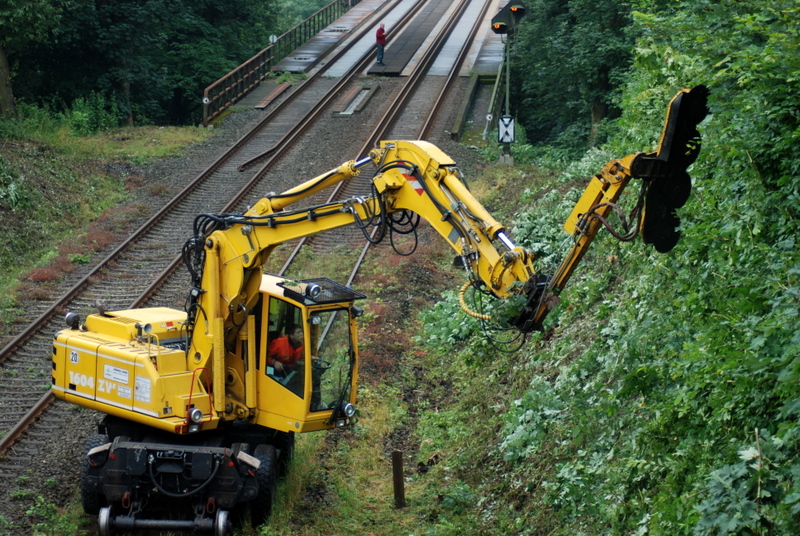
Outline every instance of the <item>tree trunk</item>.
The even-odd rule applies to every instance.
[[[123,99],[124,105],[127,110],[128,116],[127,115],[126,125],[130,127],[134,127],[134,120],[133,116],[131,103],[130,98],[130,83],[125,81],[122,85],[123,89]]]
[[[0,46],[0,117],[9,117],[18,118],[17,108],[13,94],[10,77],[10,69],[8,59],[2,46]]]
[[[597,146],[599,135],[599,127],[602,120],[606,118],[608,114],[608,106],[598,99],[593,102],[591,109],[591,126],[589,140],[589,146],[593,148]]]
[[[600,124],[608,115],[609,107],[602,99],[608,94],[610,85],[608,74],[608,68],[602,67],[598,74],[595,91],[595,96],[592,102],[590,111],[591,115],[591,126],[589,138],[589,146],[593,148],[597,145],[599,136],[599,128]]]

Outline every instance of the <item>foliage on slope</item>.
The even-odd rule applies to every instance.
[[[209,133],[201,129],[141,127],[117,129],[90,136],[80,136],[75,133],[76,114],[51,117],[36,107],[22,106],[20,121],[0,121],[0,219],[3,223],[0,233],[0,296],[0,340],[4,340],[13,333],[25,299],[41,300],[52,297],[60,280],[126,233],[150,211],[141,199],[158,198],[170,193],[170,188],[163,184],[149,184],[128,161],[139,164],[176,153],[189,144],[204,139]]]
[[[596,243],[577,278],[564,294],[554,337],[511,356],[489,352],[467,319],[454,317],[455,303],[452,297],[427,316],[428,338],[441,342],[440,356],[458,356],[429,363],[441,374],[461,377],[452,405],[426,417],[432,424],[418,431],[431,450],[448,453],[436,476],[448,475],[450,480],[429,483],[442,497],[454,492],[453,481],[462,483],[460,498],[469,490],[468,515],[455,516],[440,504],[432,534],[470,533],[481,534],[793,534],[800,520],[800,472],[798,427],[800,363],[800,256],[797,245],[798,167],[798,37],[796,3],[698,2],[667,15],[635,14],[643,37],[637,41],[635,69],[628,76],[616,135],[604,152],[589,153],[583,163],[597,163],[638,150],[650,150],[658,135],[667,102],[677,89],[705,82],[711,89],[711,115],[701,126],[704,148],[693,168],[694,190],[682,212],[683,236],[675,251],[661,256],[641,245],[619,245],[607,237]],[[531,191],[534,207],[520,211],[515,236],[536,236],[566,215],[563,207],[574,193],[550,194]],[[559,245],[547,235],[527,244],[547,255]],[[574,177],[568,173],[559,182],[566,186]]]
[[[526,0],[527,10],[519,25],[518,36],[510,36],[512,88],[518,108],[513,110],[533,143],[558,143],[574,150],[588,142],[594,146],[600,139],[600,127],[604,120],[619,116],[619,93],[632,59],[631,2],[627,0]],[[559,106],[551,106],[555,100]]]

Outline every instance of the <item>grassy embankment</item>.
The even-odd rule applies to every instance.
[[[26,109],[33,113],[20,122],[0,121],[0,277],[0,337],[6,341],[15,335],[27,300],[48,299],[57,296],[59,280],[132,230],[134,223],[149,214],[144,200],[169,195],[168,189],[158,184],[146,184],[141,176],[129,170],[155,159],[177,154],[187,145],[204,139],[210,133],[201,129],[148,127],[114,129],[93,135],[78,136],[71,133],[69,121],[63,118],[55,119],[31,109]],[[8,490],[26,500],[20,503],[40,526],[37,533],[58,534],[73,534],[89,524],[81,509],[79,497],[64,507],[52,505],[40,495],[30,504],[30,494],[15,490]],[[0,534],[15,533],[6,520],[0,518]],[[26,487],[27,478],[22,476],[16,485],[21,489]],[[133,190],[142,190],[133,202],[128,197]],[[109,169],[122,169],[123,173],[111,173]]]
[[[126,197],[131,190],[145,187],[145,196],[159,197],[167,193],[159,184],[144,185],[142,178],[135,173],[114,174],[105,170],[128,163],[142,164],[154,159],[175,154],[188,144],[202,139],[209,134],[201,129],[148,127],[116,129],[89,136],[75,136],[70,131],[69,124],[39,116],[29,118],[19,124],[3,123],[0,132],[0,214],[4,223],[0,231],[0,318],[6,322],[14,322],[18,299],[44,297],[48,294],[48,287],[76,265],[87,261],[93,253],[102,249],[129,230],[130,222],[148,211],[141,201],[129,202]]]

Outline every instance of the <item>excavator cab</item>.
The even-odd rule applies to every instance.
[[[261,285],[260,320],[267,329],[262,329],[258,351],[257,367],[260,371],[257,382],[258,403],[255,423],[285,432],[305,432],[347,425],[354,416],[358,361],[356,326],[355,320],[363,311],[352,302],[366,296],[328,279],[292,281],[264,274]]]

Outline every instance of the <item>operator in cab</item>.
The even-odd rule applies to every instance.
[[[295,326],[284,336],[276,338],[270,343],[268,351],[268,365],[274,368],[276,373],[282,376],[285,376],[294,369],[297,364],[303,360],[304,354],[304,349],[303,345],[304,337],[302,326]]]

